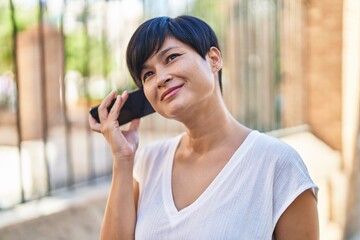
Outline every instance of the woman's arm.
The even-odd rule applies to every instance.
[[[123,166],[123,169],[119,169],[117,174],[114,170],[110,191],[107,202],[103,219],[101,230],[100,239],[108,240],[117,239],[125,240],[130,239],[134,239],[135,232],[136,218],[136,210],[138,194],[138,185],[136,181],[132,179],[132,174],[128,174],[131,167],[132,166]]]
[[[313,193],[312,193],[311,189],[307,190],[297,197],[285,211],[280,218],[275,228],[274,235],[276,240],[319,240],[319,224],[317,207],[317,203]]]
[[[89,114],[89,123],[92,130],[103,134],[111,150],[113,158],[113,168],[112,181],[102,224],[100,237],[107,240],[118,239],[134,239],[136,219],[136,203],[138,196],[138,186],[136,182],[134,185],[133,174],[134,158],[138,145],[138,134],[139,120],[137,119],[132,121],[128,130],[126,131],[120,129],[117,119],[121,108],[129,95],[125,91],[121,96],[117,96],[114,105],[108,113],[107,108],[116,95],[114,91],[107,96],[99,106],[98,110],[100,123],[97,123],[96,120]]]

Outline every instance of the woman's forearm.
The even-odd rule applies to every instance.
[[[133,166],[132,160],[131,162],[118,161],[122,165],[116,165],[116,161],[114,161],[114,167],[112,181],[106,207],[101,230],[101,238],[99,239],[105,240],[122,239],[120,240],[134,239],[135,232],[136,216],[135,203],[134,199],[133,176],[132,174]]]

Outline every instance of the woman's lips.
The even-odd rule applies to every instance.
[[[172,87],[166,90],[161,96],[161,101],[168,99],[170,97],[178,92],[183,85],[179,85],[179,86]]]

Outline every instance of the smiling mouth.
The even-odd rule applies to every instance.
[[[172,87],[168,89],[161,95],[161,99],[159,100],[163,101],[163,100],[168,98],[176,93],[183,85],[179,85],[179,86]]]

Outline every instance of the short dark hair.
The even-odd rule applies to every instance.
[[[220,49],[216,35],[209,25],[201,19],[191,16],[183,15],[175,18],[165,17],[158,17],[148,20],[139,26],[131,38],[128,45],[126,55],[127,64],[129,71],[137,86],[142,88],[141,72],[144,64],[151,55],[159,51],[165,40],[165,38],[171,36],[193,48],[201,57],[204,58],[212,46]],[[221,76],[221,69],[219,72],[219,79],[220,89],[222,89]]]

